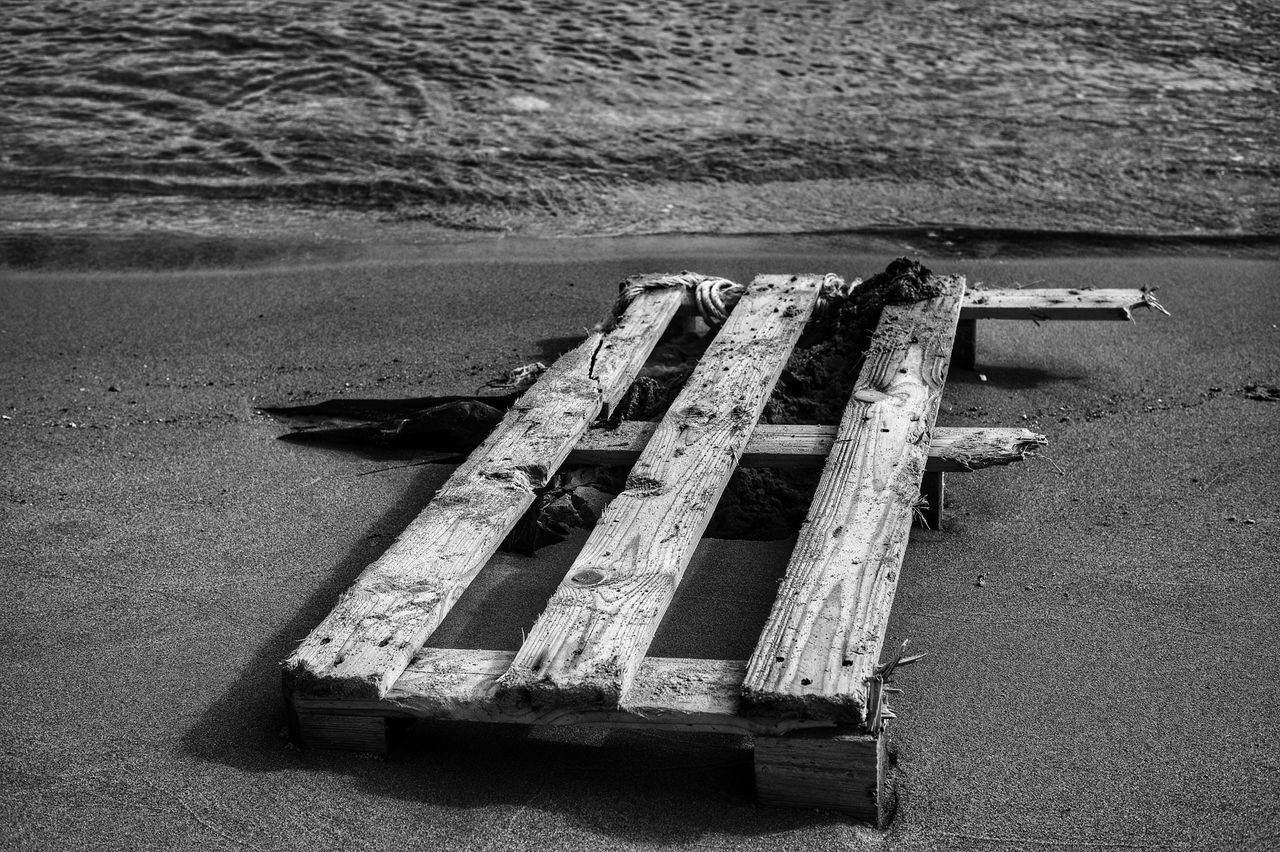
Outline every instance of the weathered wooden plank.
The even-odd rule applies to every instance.
[[[936,427],[931,434],[926,472],[962,472],[1018,462],[1030,451],[1047,443],[1044,436],[1021,428],[981,427]],[[751,435],[739,463],[741,467],[805,468],[821,466],[832,449],[838,427],[818,425],[777,425],[760,423]],[[590,429],[568,457],[568,464],[624,466],[633,463],[651,439],[659,424],[645,421],[624,421],[615,429]]]
[[[993,288],[969,290],[966,294],[961,310],[961,319],[1082,320],[1094,321],[1098,320],[1127,321],[1132,319],[1131,310],[1136,307],[1148,306],[1161,310],[1149,291],[1133,289],[1031,288]],[[686,295],[682,313],[697,312],[696,299],[691,293]],[[739,297],[735,291],[724,293],[725,304],[731,305]]]
[[[738,734],[779,734],[807,727],[830,727],[829,723],[801,722],[773,717],[754,719],[740,715],[740,692],[746,661],[661,658],[646,658],[640,666],[629,694],[631,704],[625,709],[575,709],[496,700],[498,678],[507,671],[515,655],[509,651],[423,648],[382,700],[298,695],[293,701],[305,718],[322,718],[324,725],[335,725],[346,731],[358,729],[336,715],[402,716],[427,719],[538,725],[582,725],[631,728],[662,728]]]
[[[1132,309],[1138,307],[1159,307],[1148,292],[1138,289],[1070,289],[1028,288],[1024,289],[977,289],[967,292],[960,315],[963,320],[975,319],[1074,320],[1094,321],[1099,320],[1128,321],[1132,319]]]
[[[384,694],[536,497],[535,492],[559,466],[604,406],[614,404],[625,392],[677,310],[682,297],[680,289],[650,289],[638,296],[608,330],[592,333],[583,344],[559,359],[517,402],[483,444],[472,453],[383,556],[366,569],[317,628],[301,644],[285,664],[286,685],[295,690],[378,697]]]
[[[885,737],[881,734],[855,734],[836,730],[801,731],[787,736],[756,737],[754,743],[754,759],[757,799],[760,805],[786,807],[815,808],[837,811],[881,827],[884,820],[884,787],[886,760]]]
[[[616,707],[631,684],[688,563],[790,353],[816,303],[823,276],[759,276],[748,289],[704,355],[631,471],[625,490],[610,503],[581,552],[530,633],[501,684],[517,701],[550,702],[577,708]]]
[[[964,286],[963,278],[948,278],[942,296],[916,304],[885,307],[799,539],[773,609],[748,666],[743,693],[751,714],[770,712],[845,722],[865,722],[867,683],[877,663],[923,473],[928,440],[943,388]]]

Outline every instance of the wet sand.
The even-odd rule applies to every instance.
[[[1025,464],[950,478],[947,530],[913,535],[889,633],[930,654],[901,675],[893,738],[898,815],[886,834],[823,813],[758,809],[751,804],[749,751],[735,738],[560,729],[424,726],[393,761],[294,751],[285,741],[277,664],[432,495],[449,470],[391,456],[274,442],[282,427],[254,413],[254,406],[351,395],[392,397],[469,391],[513,364],[552,357],[602,316],[626,273],[689,268],[742,280],[758,272],[815,271],[867,276],[893,256],[839,253],[800,241],[668,240],[483,245],[439,250],[438,260],[389,259],[302,268],[181,272],[5,273],[0,295],[0,497],[4,521],[3,578],[0,816],[7,848],[160,849],[488,848],[1011,849],[1027,848],[1270,849],[1280,844],[1280,650],[1275,439],[1280,405],[1245,398],[1242,385],[1280,382],[1280,263],[1269,260],[1126,257],[931,262],[993,286],[1157,286],[1173,318],[1140,312],[1135,323],[984,323],[979,331],[980,382],[972,372],[952,374],[939,423],[1028,426],[1049,436],[1050,450]],[[748,653],[788,545],[705,542],[655,651],[716,657]],[[453,619],[438,637],[512,648],[573,552],[569,543],[535,561],[500,557],[460,611],[484,600],[505,602],[513,620],[482,632]]]

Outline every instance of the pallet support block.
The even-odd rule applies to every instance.
[[[367,754],[384,757],[389,754],[394,734],[398,729],[408,724],[408,720],[378,715],[358,715],[314,712],[304,710],[295,713],[291,726],[292,738],[303,746],[309,748]]]
[[[886,749],[884,734],[869,734],[827,729],[798,731],[782,736],[757,736],[754,741],[754,762],[757,802],[764,806],[825,809],[848,815],[880,827],[884,820]]]

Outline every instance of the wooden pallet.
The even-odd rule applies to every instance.
[[[395,725],[416,718],[528,724],[580,724],[743,733],[754,737],[757,792],[762,803],[830,808],[876,823],[881,819],[885,748],[878,662],[914,510],[923,486],[940,500],[942,475],[1015,461],[1043,438],[1021,429],[933,429],[959,322],[1009,308],[1017,299],[990,291],[966,302],[963,278],[944,278],[938,298],[885,308],[855,389],[838,426],[757,426],[757,420],[797,340],[831,282],[819,275],[761,275],[743,292],[719,290],[728,317],[661,423],[627,423],[607,432],[590,426],[626,392],[668,324],[691,303],[699,275],[631,278],[632,299],[576,349],[559,359],[522,397],[383,556],[367,568],[284,664],[285,691],[295,735],[305,745],[382,752]],[[747,661],[654,658],[646,653],[724,488],[738,465],[822,466],[821,479],[757,649]],[[633,465],[625,489],[610,504],[517,652],[423,647],[430,636],[558,468],[565,462]]]

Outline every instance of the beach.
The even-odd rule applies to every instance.
[[[6,270],[0,294],[0,494],[7,545],[0,553],[3,588],[0,809],[6,849],[162,849],[258,848],[995,850],[1037,848],[1270,849],[1280,845],[1280,701],[1276,403],[1249,398],[1245,386],[1280,384],[1280,261],[1266,257],[1108,253],[1035,258],[926,256],[932,269],[996,287],[1156,287],[1171,316],[1138,310],[1135,323],[980,322],[977,372],[952,373],[938,424],[1018,426],[1046,434],[1049,447],[1018,465],[950,477],[945,530],[912,533],[888,635],[929,655],[900,674],[890,735],[897,814],[884,832],[827,813],[754,807],[749,750],[741,738],[564,728],[422,725],[389,761],[297,749],[286,740],[279,663],[425,504],[451,468],[414,464],[414,455],[279,443],[284,428],[255,409],[339,397],[406,397],[470,392],[515,365],[556,357],[603,317],[626,274],[690,269],[743,281],[765,271],[871,275],[895,256],[812,238],[663,238],[541,241],[487,240],[407,250],[366,246],[347,260],[201,262],[190,268],[32,268]],[[654,651],[670,655],[744,658],[767,611],[790,544],[704,541]],[[530,558],[499,554],[437,639],[514,649],[582,537]],[[501,600],[511,617],[481,630],[463,618],[486,600]]]

